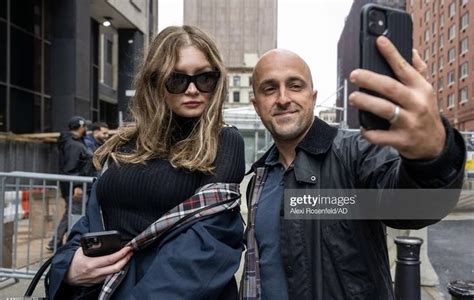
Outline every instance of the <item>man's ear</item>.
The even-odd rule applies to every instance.
[[[255,96],[252,96],[250,99],[251,102],[258,116],[259,115],[260,117],[260,113],[259,108],[256,102]]]
[[[314,108],[316,104],[317,96],[318,92],[315,88],[312,93],[313,107]]]

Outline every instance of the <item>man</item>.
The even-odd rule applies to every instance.
[[[313,116],[317,93],[313,88],[311,73],[306,63],[297,55],[289,51],[274,49],[263,55],[255,67],[253,77],[254,98],[252,102],[256,111],[274,139],[275,145],[252,166],[255,175],[250,182],[247,197],[250,217],[247,226],[247,250],[241,291],[244,299],[394,299],[390,274],[384,226],[417,229],[436,222],[424,220],[309,220],[284,218],[284,189],[356,189],[435,188],[460,188],[462,184],[465,149],[462,137],[438,113],[436,94],[423,75],[427,67],[414,50],[413,67],[405,62],[388,38],[380,37],[377,41],[378,48],[402,82],[365,70],[355,70],[350,75],[350,81],[360,87],[377,92],[382,96],[376,97],[360,92],[351,93],[349,100],[351,105],[373,113],[390,121],[392,127],[387,131],[373,130],[355,134],[340,132]]]
[[[96,149],[103,145],[108,138],[109,136],[109,129],[107,124],[103,122],[94,122],[91,127],[92,133],[88,135],[84,138],[84,141],[87,147],[91,153],[95,153]]]
[[[60,174],[82,176],[90,176],[93,174],[92,163],[92,154],[87,148],[84,142],[84,137],[87,130],[87,126],[90,122],[80,116],[75,116],[70,119],[68,126],[70,130],[61,134],[58,140],[59,162],[59,170]],[[67,231],[68,227],[68,221],[69,191],[70,185],[66,182],[61,182],[60,187],[62,196],[66,202],[66,207],[63,216],[58,225],[56,233],[56,247],[62,246],[63,242],[63,238]],[[82,209],[82,202],[83,194],[82,185],[73,185],[72,204],[72,214],[80,214]],[[53,251],[55,247],[55,239],[54,235],[47,246],[48,250]]]

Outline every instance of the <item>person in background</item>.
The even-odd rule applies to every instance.
[[[122,128],[95,152],[94,161],[101,174],[93,186],[86,214],[72,230],[68,242],[53,258],[49,274],[48,299],[66,299],[85,297],[108,299],[237,299],[238,295],[234,274],[239,267],[243,245],[243,224],[239,211],[239,184],[243,179],[245,166],[243,138],[236,128],[224,125],[222,108],[228,92],[226,69],[214,41],[196,26],[168,26],[154,38],[135,81],[136,93],[129,105],[134,124]],[[126,246],[114,253],[98,257],[86,257],[79,243],[82,233],[117,229]]]
[[[69,120],[68,127],[69,130],[61,133],[58,142],[59,164],[59,173],[64,175],[89,176],[93,175],[92,154],[87,148],[84,142],[84,137],[87,131],[87,127],[91,122],[80,116],[74,116]],[[53,251],[63,245],[63,239],[68,229],[68,214],[69,202],[73,203],[71,208],[73,214],[80,214],[82,209],[82,202],[83,194],[82,185],[72,185],[72,195],[70,195],[70,184],[66,182],[60,182],[60,188],[62,196],[66,203],[65,211],[57,227],[56,233],[46,246],[49,251]]]
[[[85,136],[84,141],[88,149],[93,153],[101,146],[104,144],[109,137],[109,128],[107,124],[103,122],[94,122],[91,126],[91,130],[93,131],[89,134]]]

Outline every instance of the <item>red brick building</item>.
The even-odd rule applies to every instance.
[[[472,18],[474,14],[474,1],[464,0],[409,0],[406,4],[407,11],[412,15],[414,31],[413,38],[413,45],[418,51],[428,66],[427,78],[432,84],[438,97],[438,105],[440,110],[457,129],[464,131],[474,131],[474,22]]]

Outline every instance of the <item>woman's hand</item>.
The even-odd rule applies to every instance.
[[[97,257],[91,257],[85,256],[81,247],[79,247],[76,251],[66,276],[65,281],[67,284],[72,285],[89,286],[101,283],[105,280],[108,275],[116,273],[123,269],[133,254],[132,247],[125,247],[118,251],[109,255]]]

